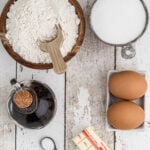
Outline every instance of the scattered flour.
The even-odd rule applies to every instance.
[[[89,100],[90,94],[88,89],[83,87],[79,87],[78,95],[77,96],[78,100],[77,107],[75,109],[75,114],[73,115],[75,115],[74,119],[76,120],[74,120],[76,127],[73,129],[75,133],[77,133],[82,130],[88,126],[91,126],[91,115],[90,102]],[[76,128],[77,127],[79,128]]]
[[[39,47],[39,44],[41,40],[51,39],[55,36],[56,32],[56,25],[60,25],[63,31],[64,41],[61,48],[62,55],[65,56],[71,51],[76,42],[76,40],[78,36],[78,28],[80,21],[78,17],[75,12],[75,8],[67,1],[69,0],[17,0],[10,8],[10,10],[7,15],[8,17],[6,24],[7,32],[6,37],[7,37],[15,52],[17,53],[26,60],[31,62],[38,63],[50,63],[51,61],[48,53],[42,52]]]

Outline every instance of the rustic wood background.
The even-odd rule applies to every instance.
[[[40,150],[39,141],[43,136],[49,136],[55,139],[58,150],[76,150],[76,148],[71,140],[73,137],[83,129],[89,126],[94,126],[96,131],[99,135],[107,144],[111,150],[150,150],[150,130],[148,129],[144,132],[107,132],[105,129],[105,118],[106,114],[105,110],[106,98],[106,75],[109,70],[118,69],[131,69],[146,70],[148,77],[148,82],[150,82],[150,25],[144,36],[134,44],[137,51],[136,57],[130,60],[126,60],[121,57],[120,49],[106,45],[98,40],[90,29],[89,24],[89,18],[90,10],[94,0],[79,0],[80,3],[84,11],[86,17],[87,23],[86,35],[84,43],[79,53],[68,64],[68,69],[66,75],[57,75],[51,70],[45,71],[33,70],[19,65],[7,54],[0,43],[0,150]],[[20,128],[14,125],[7,113],[7,100],[11,89],[9,80],[16,77],[19,80],[35,79],[47,83],[54,91],[56,95],[58,103],[58,107],[56,115],[53,121],[45,128],[41,130],[29,130]],[[147,102],[147,121],[150,121],[150,102]],[[2,10],[7,0],[0,0],[0,11]],[[145,1],[150,12],[150,0],[145,0]],[[149,101],[150,97],[150,93],[148,91],[147,100]]]

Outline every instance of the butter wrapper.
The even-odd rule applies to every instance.
[[[75,137],[73,138],[73,142],[76,144],[79,149],[80,150],[110,150],[106,145],[99,137],[94,131],[94,128],[92,127],[90,127],[84,130]]]

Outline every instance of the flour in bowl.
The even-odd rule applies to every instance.
[[[78,36],[78,28],[80,21],[75,11],[75,7],[70,4],[68,0],[18,0],[10,7],[10,11],[7,13],[8,18],[6,22],[7,33],[6,36],[12,46],[14,51],[20,55],[21,57],[30,62],[37,63],[49,63],[51,62],[49,54],[41,51],[39,47],[40,41],[42,41],[48,39],[53,39],[55,36],[57,31],[56,30],[56,25],[60,25],[62,29],[63,33],[64,39],[61,49],[62,55],[65,56],[71,51],[76,42],[76,40]]]

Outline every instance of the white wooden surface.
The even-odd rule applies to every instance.
[[[66,85],[67,89],[66,90],[67,112],[66,111],[67,117],[67,144],[66,150],[74,150],[75,146],[72,144],[71,139],[73,137],[77,134],[83,129],[89,126],[94,126],[97,132],[104,141],[109,145],[112,150],[114,145],[113,133],[107,133],[105,130],[105,102],[106,92],[105,88],[106,84],[106,75],[109,70],[114,68],[114,51],[113,47],[110,47],[99,42],[99,41],[91,31],[89,27],[88,19],[89,19],[90,8],[94,1],[85,1],[84,5],[82,0],[82,5],[86,15],[87,24],[86,37],[83,46],[80,51],[77,55],[69,64],[66,78],[67,80]],[[108,62],[109,59],[109,64]]]
[[[120,49],[117,49],[116,64],[116,69],[135,69],[142,70],[146,71],[147,75],[148,84],[150,85],[150,44],[150,23],[147,30],[147,31],[142,38],[135,43],[134,42],[134,46],[136,49],[137,53],[135,58],[130,60],[125,60],[121,58]],[[149,150],[150,148],[150,129],[146,129],[148,130],[144,132],[134,133],[128,132],[130,133],[124,132],[120,133],[116,133],[116,150]],[[149,121],[150,121],[150,89],[149,87],[147,94],[147,101],[146,108],[147,110],[146,115],[147,113],[146,120]],[[150,13],[150,2],[149,0],[145,0],[145,2],[148,8],[148,9]]]
[[[20,80],[25,80],[32,79],[41,81],[49,85],[53,90],[55,92],[58,105],[57,106],[57,111],[56,115],[50,124],[43,129],[39,130],[33,130],[33,131],[26,129],[17,128],[16,135],[16,140],[17,138],[16,145],[17,149],[20,150],[40,150],[39,143],[38,143],[41,138],[45,136],[49,136],[56,140],[58,150],[59,149],[63,149],[64,145],[64,75],[59,76],[53,73],[55,72],[51,71],[38,71],[23,67],[23,70],[18,64],[17,75],[17,79]]]
[[[139,41],[135,43],[137,54],[135,58],[130,60],[125,60],[121,58],[120,50],[118,47],[115,52],[115,48],[102,43],[98,40],[90,29],[88,20],[90,9],[94,0],[79,0],[85,14],[87,22],[87,27],[85,41],[79,53],[68,64],[68,70],[65,75],[57,76],[52,70],[44,71],[33,70],[19,65],[6,53],[1,44],[0,45],[0,117],[0,150],[40,150],[38,141],[44,136],[50,136],[55,139],[58,150],[77,150],[71,139],[83,129],[91,125],[95,127],[96,131],[103,140],[107,143],[111,150],[150,150],[150,131],[136,133],[128,132],[119,132],[115,133],[111,132],[106,132],[104,123],[106,114],[105,110],[106,98],[106,75],[109,70],[116,69],[133,69],[146,70],[148,74],[148,81],[150,85],[150,49],[149,51],[150,43],[150,25],[146,33]],[[32,79],[39,80],[48,84],[54,91],[57,97],[58,105],[56,116],[48,126],[41,130],[29,130],[16,127],[8,117],[6,108],[7,100],[10,90],[10,85],[9,83],[10,79],[15,77],[19,80],[25,80]],[[0,12],[7,1],[5,0],[0,0]],[[150,121],[150,109],[147,112],[147,121]],[[145,0],[146,3],[150,11],[150,0]],[[147,108],[150,108],[150,101],[147,104]],[[149,99],[150,93],[148,92],[147,98]]]

